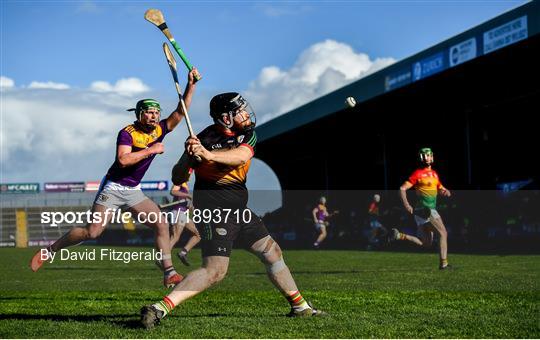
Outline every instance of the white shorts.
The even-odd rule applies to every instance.
[[[315,223],[314,225],[316,230],[318,231],[322,229],[322,228],[327,226],[326,225],[325,223]]]
[[[124,207],[130,208],[138,204],[147,199],[147,198],[143,193],[140,186],[132,187],[122,185],[111,181],[107,181],[100,187],[93,204],[98,204],[111,209],[123,208]]]
[[[435,218],[440,218],[440,216],[436,209],[430,209],[430,216],[427,218],[422,217],[417,215],[414,215],[415,220],[418,227],[422,226],[427,223],[431,223],[431,220]]]

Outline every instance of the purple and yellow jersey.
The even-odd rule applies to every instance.
[[[178,202],[169,209],[174,210],[178,210],[183,212],[188,210],[189,203],[189,199],[185,198],[182,198],[175,202]],[[186,194],[189,194],[189,190],[187,182],[185,182],[180,185],[179,191]]]
[[[243,207],[247,204],[248,196],[247,188],[245,184],[250,166],[252,160],[248,160],[244,165],[234,167],[210,161],[204,161],[200,163],[194,168],[196,178],[194,195],[195,204],[198,208],[209,207]],[[217,125],[211,125],[201,132],[197,136],[205,148],[210,151],[229,150],[244,146],[250,149],[254,156],[257,138],[254,131],[250,131],[238,134],[231,132],[225,132]]]
[[[324,222],[328,216],[328,214],[326,206],[322,204],[318,204],[315,209],[316,209],[316,217],[318,221],[322,221]]]
[[[429,169],[418,169],[410,176],[408,180],[413,186],[416,191],[418,198],[418,204],[431,209],[435,209],[436,205],[438,190],[443,187],[438,175],[436,171]]]
[[[158,142],[162,142],[165,136],[169,132],[165,118],[159,122],[158,126],[150,133],[146,133],[138,129],[135,123],[123,128],[118,134],[116,146],[125,145],[132,147],[132,152],[136,152],[147,148]],[[122,185],[133,187],[139,185],[144,175],[155,157],[155,154],[144,159],[133,165],[126,167],[121,167],[117,158],[106,174],[106,179]]]

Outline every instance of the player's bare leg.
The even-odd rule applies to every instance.
[[[395,228],[394,227],[391,231],[390,236],[391,240],[394,241],[398,240],[407,241],[411,242],[419,246],[425,246],[425,242],[424,242],[419,238],[415,236],[406,234],[401,232],[399,232],[399,230]]]
[[[431,217],[430,220],[433,227],[439,235],[440,250],[440,269],[445,269],[448,265],[447,250],[448,252],[448,244],[447,242],[448,236],[446,228],[441,218],[439,217]]]
[[[174,289],[167,297],[176,305],[196,295],[222,280],[225,276],[227,272],[229,264],[229,258],[222,256],[209,256],[204,258],[202,267],[187,274],[183,281],[178,285]]]
[[[179,241],[180,238],[184,228],[184,224],[180,222],[177,223],[172,226],[172,233],[170,236],[170,242],[171,250],[173,249],[175,244]]]
[[[59,250],[79,243],[89,239],[94,239],[98,237],[103,232],[105,228],[112,218],[112,214],[105,214],[105,212],[108,208],[102,205],[98,204],[94,204],[92,208],[92,213],[99,213],[101,217],[102,221],[101,223],[91,223],[84,227],[75,227],[73,228],[54,243],[51,246],[51,250],[55,252],[59,251]]]
[[[148,222],[144,224],[155,230],[155,245],[157,250],[162,252],[162,263],[164,274],[164,285],[169,288],[177,284],[182,280],[182,276],[175,271],[171,257],[171,248],[169,228],[167,221],[160,216],[161,211],[155,203],[149,199],[147,199],[131,207],[130,210],[136,216],[140,216],[148,219],[148,216],[154,216],[159,217],[155,223]]]
[[[319,247],[322,242],[326,239],[327,235],[326,226],[322,225],[321,225],[319,229],[320,233],[314,244],[314,247]]]
[[[30,265],[31,269],[35,272],[40,268],[47,259],[50,253],[54,253],[64,248],[75,245],[87,240],[97,238],[103,231],[112,218],[113,214],[106,214],[105,212],[108,208],[99,204],[94,204],[92,208],[92,213],[98,213],[101,217],[101,223],[91,223],[84,227],[74,227],[47,248],[46,256],[43,256],[44,253],[41,249],[35,253],[31,260]]]
[[[185,246],[181,248],[177,255],[183,264],[187,266],[190,266],[187,256],[190,250],[200,242],[201,238],[197,229],[193,222],[190,221],[185,223],[179,223],[177,229],[175,225],[175,229],[179,231],[174,235],[174,239],[171,240],[171,251],[175,245],[178,241],[183,230],[186,229],[191,232],[192,236],[189,239]]]
[[[190,222],[186,223],[186,224],[185,228],[190,231],[192,235],[184,247],[184,249],[188,252],[200,242],[201,238],[201,237],[194,223],[190,221]]]
[[[289,269],[284,261],[281,249],[277,243],[269,235],[255,242],[250,248],[250,251],[256,255],[266,267],[267,274],[270,280],[274,285],[287,299],[291,306],[291,312],[288,316],[316,316],[324,314],[319,310],[315,309],[306,302],[300,293]]]
[[[200,293],[222,280],[225,276],[227,272],[230,258],[221,256],[209,256],[203,258],[203,263],[202,267],[187,274],[187,275],[163,300],[151,305],[145,306],[141,309],[141,322],[147,328],[152,328],[164,317],[169,313],[179,304]]]
[[[169,233],[171,254],[173,250],[175,245],[179,240],[181,236],[183,229],[183,224],[179,222],[171,226]],[[164,269],[162,261],[163,260],[155,260],[155,264],[162,272]]]
[[[287,296],[299,290],[298,289],[289,269],[283,260],[281,248],[279,246],[270,236],[268,236],[256,242],[251,246],[250,251],[256,255],[266,267],[268,277],[280,292]]]
[[[432,246],[434,237],[434,228],[431,224],[430,222],[418,227],[418,234],[424,248],[429,248]]]

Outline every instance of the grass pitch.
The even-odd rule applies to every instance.
[[[38,273],[32,273],[26,265],[36,249],[0,249],[0,338],[7,338],[146,338],[327,338],[444,338],[540,338],[540,258],[536,256],[502,256],[450,255],[450,260],[457,268],[452,271],[439,271],[437,254],[346,251],[285,251],[285,258],[305,298],[329,314],[326,318],[292,319],[283,316],[290,310],[286,300],[274,289],[266,278],[264,268],[254,256],[240,249],[233,252],[229,273],[222,283],[178,307],[156,329],[149,331],[140,328],[138,323],[140,306],[159,300],[167,291],[161,287],[161,275],[152,262],[139,261],[128,264],[106,261],[60,261],[45,265]],[[200,262],[200,253],[196,250],[190,254],[194,269]],[[114,248],[121,251],[149,250],[138,248]],[[178,263],[176,267],[186,274],[186,268]],[[89,247],[79,247],[72,250],[94,249]]]

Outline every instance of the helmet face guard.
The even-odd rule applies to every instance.
[[[232,125],[234,125],[234,120],[237,115],[243,113],[244,117],[245,117],[240,123],[242,127],[243,131],[246,131],[254,129],[256,124],[256,116],[254,111],[250,104],[246,101],[244,99],[245,103],[234,111],[229,117],[232,121]]]
[[[254,129],[256,122],[256,115],[249,102],[238,93],[234,92],[230,92],[217,95],[213,97],[210,103],[210,114],[214,120],[230,130],[234,125],[234,120],[237,115],[243,112],[247,113],[247,117],[241,122],[244,131]],[[223,115],[227,116],[228,123],[223,120]],[[246,124],[247,120],[250,123]]]
[[[161,112],[161,108],[159,102],[153,99],[144,99],[137,102],[136,108],[129,109],[126,111],[134,111],[139,125],[144,131],[149,132],[153,131],[155,128],[155,126],[148,124],[142,124],[141,120],[143,113],[147,111],[148,109],[153,108],[157,109],[159,115]]]
[[[433,152],[432,152],[431,148],[423,148],[419,150],[419,160],[424,164],[430,165],[431,164],[434,162]],[[430,156],[431,156],[431,162],[428,163],[427,157]]]

